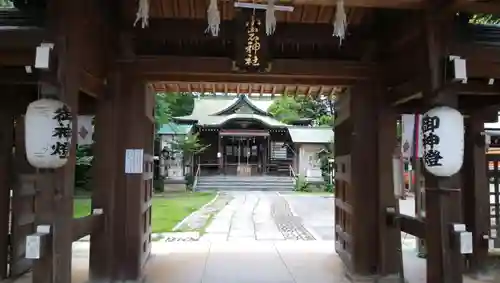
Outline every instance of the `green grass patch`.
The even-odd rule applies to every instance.
[[[154,197],[152,203],[152,229],[153,233],[164,232],[168,232],[172,231],[173,227],[193,212],[197,210],[202,206],[212,200],[216,194],[215,192],[187,192],[185,193],[167,194],[161,197]],[[77,218],[89,215],[91,208],[91,203],[90,199],[83,199],[79,198],[74,200],[74,217]]]
[[[173,227],[194,211],[198,210],[199,208],[210,201],[215,197],[216,193],[212,192],[190,192],[182,194],[177,194],[171,197],[167,196],[163,198],[154,198],[152,204],[153,208],[152,213],[152,227],[153,233],[162,232],[167,232],[172,231]]]
[[[78,218],[90,215],[91,209],[91,202],[89,198],[77,198],[79,199],[74,199],[74,218]]]

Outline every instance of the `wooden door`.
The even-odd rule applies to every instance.
[[[151,254],[151,245],[152,237],[151,239],[152,227],[151,223],[152,219],[152,199],[154,191],[153,186],[153,169],[154,163],[153,156],[149,154],[145,154],[144,159],[143,187],[142,220],[143,224],[142,229],[143,234],[141,244],[142,242],[142,267],[144,267]]]
[[[335,203],[335,227],[336,251],[347,266],[351,269],[353,249],[351,240],[353,233],[353,210],[352,206],[353,202],[353,188],[351,176],[352,169],[351,164],[351,145],[352,125],[350,114],[350,102],[349,95],[339,97],[334,128],[335,132],[335,165],[335,190],[336,194]]]
[[[10,264],[10,276],[18,276],[31,270],[32,264],[32,260],[25,259],[25,241],[27,235],[34,233],[35,229],[35,199],[36,195],[35,182],[35,175],[34,168],[29,165],[25,157],[24,134],[24,118],[22,117],[16,121],[15,132],[14,167],[16,170],[16,174],[12,190],[11,207]]]

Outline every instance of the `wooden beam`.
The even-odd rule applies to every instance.
[[[426,79],[427,75],[421,75],[407,81],[399,85],[389,88],[389,93],[387,98],[393,105],[397,105],[405,103],[411,100],[422,98],[422,94],[428,87],[428,80]],[[461,95],[488,96],[500,95],[500,84],[494,84],[490,85],[486,79],[482,80],[475,80],[469,81],[465,84],[460,82],[450,83],[444,86],[445,89]]]
[[[35,27],[2,27],[0,30],[0,49],[6,49],[29,48],[33,48],[34,52],[35,47],[39,45],[47,35],[46,30],[41,28]]]
[[[428,72],[425,68],[425,64],[421,63],[422,56],[410,56],[406,59],[396,58],[387,63],[383,68],[386,82],[392,94],[390,100],[393,102],[406,100],[417,93],[429,88]],[[496,87],[486,85],[489,79],[500,79],[500,62],[495,62],[491,60],[485,60],[481,57],[474,57],[471,53],[466,60],[467,74],[470,83],[457,87],[458,84],[447,84],[455,87],[454,89],[460,93],[473,93],[487,95],[496,93]],[[480,79],[484,80],[484,86],[479,82],[471,82],[475,79]],[[451,53],[454,55],[458,53]]]
[[[35,48],[31,49],[0,49],[0,67],[5,66],[30,66],[34,65],[35,61],[36,49]]]
[[[93,231],[98,231],[104,229],[104,214],[93,214],[83,217],[73,219],[72,226],[72,233],[73,241],[76,241],[88,235],[91,235]]]
[[[24,67],[4,67],[0,66],[0,85],[8,85],[10,84],[14,85],[31,84],[35,84],[39,81],[40,73],[36,70],[34,68],[32,73],[27,73]]]
[[[273,61],[271,71],[267,73],[244,73],[232,71],[232,59],[220,57],[187,57],[157,56],[155,57],[141,57],[136,61],[128,62],[124,61],[120,62],[127,66],[130,72],[137,72],[142,75],[143,79],[151,81],[182,81],[193,82],[200,81],[213,83],[218,82],[261,83],[317,85],[349,85],[360,80],[368,80],[376,76],[377,67],[373,64],[346,61],[278,59]]]
[[[220,25],[220,32],[217,38],[205,33],[207,24],[206,20],[194,19],[151,19],[148,28],[144,29],[137,27],[133,28],[130,24],[122,28],[130,30],[132,28],[139,42],[150,39],[164,41],[164,40],[171,41],[187,40],[191,41],[195,38],[211,41],[223,39],[227,39],[232,40],[237,33],[235,21],[231,20],[222,21]],[[338,38],[332,36],[333,28],[331,24],[308,24],[288,23],[279,26],[275,33],[271,37],[273,41],[278,42],[318,43],[334,45],[338,46],[339,43]],[[356,32],[355,27],[350,32],[355,36]]]
[[[415,217],[414,217],[399,213],[388,213],[389,216],[393,218],[400,227],[402,232],[404,232],[419,238],[424,238],[425,236],[425,222],[422,220]]]
[[[451,44],[449,50],[449,54],[456,55],[468,60],[481,61],[496,62],[500,62],[500,47],[488,46],[483,44],[475,43],[461,43],[458,42]]]
[[[345,6],[352,7],[378,8],[383,8],[406,9],[418,9],[422,7],[422,0],[344,0]],[[293,3],[294,6],[299,5],[307,5],[330,6],[335,6],[337,2],[336,0],[294,0]],[[244,2],[253,2],[251,1],[241,1]],[[255,1],[258,2],[266,2],[264,1]]]
[[[344,0],[346,7],[382,8],[399,9],[425,9],[425,1],[421,0]],[[481,13],[500,14],[500,6],[498,2],[492,1],[487,2],[470,0],[454,0],[453,8],[456,12],[461,11],[476,13]],[[335,6],[337,1],[331,0],[296,0],[292,3],[296,5],[310,5]]]
[[[97,77],[85,70],[81,70],[80,73],[80,80],[81,90],[88,94],[89,95],[95,97],[101,97],[105,94],[106,88],[106,81],[103,79]]]

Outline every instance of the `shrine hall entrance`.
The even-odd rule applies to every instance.
[[[246,136],[243,132],[241,136],[237,133],[225,132],[221,134],[223,154],[222,152],[223,160],[223,174],[228,175],[248,176],[261,175],[264,173],[264,158],[266,157],[263,144],[268,142],[268,136]],[[248,133],[251,135],[256,133]]]

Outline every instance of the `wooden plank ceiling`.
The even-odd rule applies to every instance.
[[[331,86],[318,86],[296,85],[282,85],[260,84],[234,83],[217,83],[183,82],[154,82],[149,85],[156,92],[194,92],[203,94],[207,93],[216,94],[214,93],[233,94],[244,94],[266,96],[271,95],[269,96],[282,95],[280,94],[299,96],[303,95],[318,96],[332,96],[341,90],[341,87]]]
[[[150,18],[187,19],[206,19],[207,9],[210,0],[151,0],[150,5]],[[324,4],[331,4],[329,5],[320,5],[321,1],[315,1],[319,4],[307,4],[307,1],[302,0],[300,4],[293,4],[289,1],[282,5],[290,5],[294,7],[294,11],[290,12],[276,11],[276,16],[277,22],[286,23],[318,23],[329,24],[333,23],[336,9],[334,5],[330,5],[335,1],[324,1]],[[234,1],[219,1],[218,7],[220,12],[221,20],[231,20],[234,18],[237,8],[234,7]],[[357,25],[362,22],[363,16],[367,9],[361,8],[347,8],[346,12],[348,16],[348,21],[350,25]],[[241,2],[253,2],[251,1],[238,1]],[[263,1],[254,1],[258,3]]]

